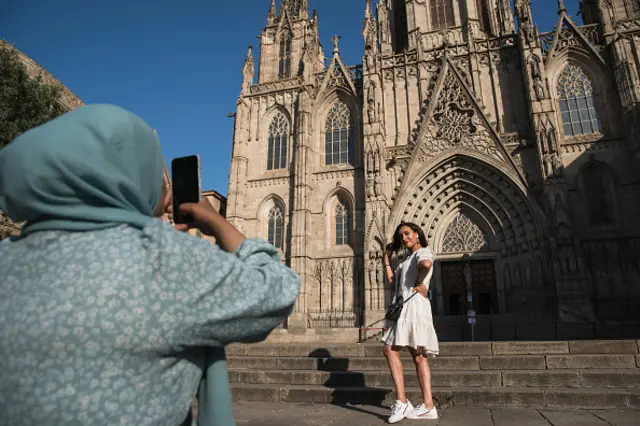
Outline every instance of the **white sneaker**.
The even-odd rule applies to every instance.
[[[406,404],[399,400],[396,400],[395,404],[391,408],[391,415],[387,422],[391,424],[396,423],[404,419],[409,414],[414,410],[414,408],[411,403],[407,400]]]
[[[422,419],[429,420],[438,420],[438,415],[436,407],[429,409],[425,407],[424,402],[418,406],[411,412],[406,415],[406,418],[414,420],[418,420]]]

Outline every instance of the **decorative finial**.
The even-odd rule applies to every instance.
[[[371,19],[373,15],[372,10],[371,0],[366,0],[365,18],[367,21]]]
[[[245,62],[243,72],[249,75],[253,75],[254,71],[253,45],[252,47],[251,44],[248,48],[247,57],[246,55]]]
[[[333,36],[332,40],[334,47],[333,51],[334,55],[339,55],[339,41],[341,38],[340,36],[336,35]]]
[[[565,13],[566,15],[567,10],[564,4],[563,0],[558,0],[558,14],[561,14]]]
[[[271,2],[268,14],[268,19],[269,23],[271,23],[275,22],[276,16],[276,0],[271,0]]]

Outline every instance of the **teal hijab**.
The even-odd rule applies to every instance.
[[[75,110],[22,134],[0,152],[0,206],[14,222],[26,222],[21,235],[27,236],[35,232],[49,230],[76,231],[95,231],[125,224],[141,229],[154,219],[153,215],[162,193],[164,161],[157,135],[141,118],[119,107],[110,105],[90,105]],[[234,426],[226,360],[223,348],[207,350],[204,379],[200,391],[200,406],[199,426]]]

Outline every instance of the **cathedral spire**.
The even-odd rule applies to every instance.
[[[271,2],[268,14],[268,24],[271,25],[275,24],[277,11],[276,10],[276,0],[271,0]]]
[[[247,55],[245,59],[245,63],[244,67],[245,71],[249,68],[253,70],[254,61],[253,54],[253,46],[249,44]]]
[[[373,16],[371,2],[371,0],[366,0],[365,19],[367,22],[371,20]]]
[[[253,46],[250,45],[248,48],[248,52],[245,61],[243,69],[243,77],[242,92],[246,94],[253,83],[253,79],[255,74],[255,69],[253,53]]]

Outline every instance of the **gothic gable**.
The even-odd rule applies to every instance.
[[[280,20],[278,26],[277,34],[280,35],[284,31],[291,33],[293,26],[288,10],[284,3],[280,15]]]
[[[342,61],[339,56],[335,55],[332,60],[330,65],[322,80],[322,82],[317,93],[317,97],[320,97],[323,93],[327,93],[339,88],[344,90],[354,96],[357,95],[356,87]]]
[[[586,37],[589,36],[592,38],[597,37],[598,28],[578,28],[572,20],[564,13],[562,13],[557,24],[551,41],[542,39],[544,48],[545,42],[548,50],[546,63],[551,62],[566,50],[572,48],[578,48],[586,51],[603,64],[607,65],[605,61],[594,44]]]
[[[454,150],[480,154],[500,162],[508,169],[519,175],[520,174],[511,157],[506,150],[494,128],[494,124],[490,123],[484,108],[473,95],[456,68],[446,56],[440,68],[440,73],[434,77],[435,82],[433,91],[424,107],[416,129],[413,134],[414,154],[406,175],[409,177],[414,169],[422,170],[424,165],[445,152]]]

